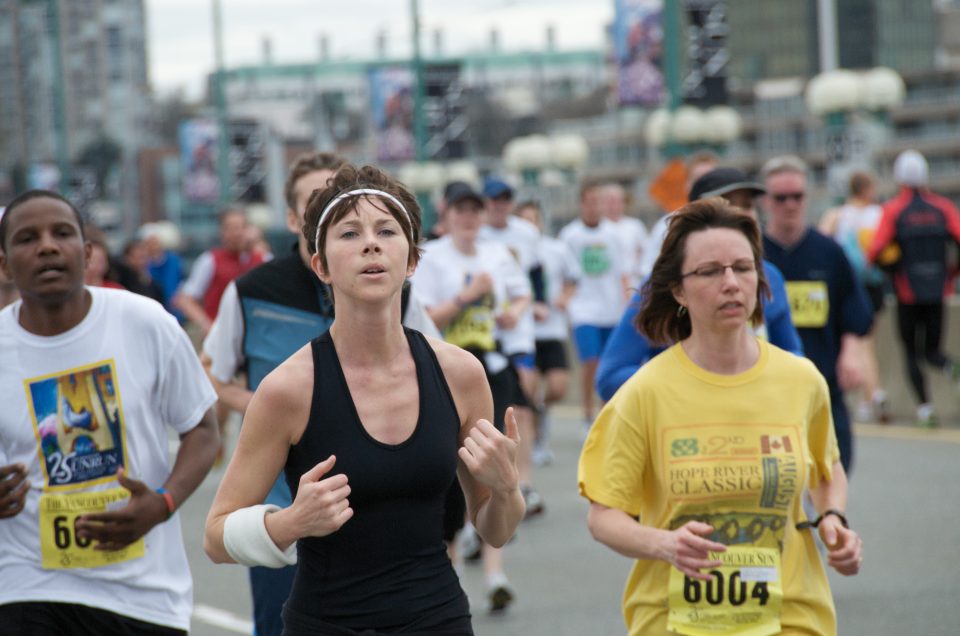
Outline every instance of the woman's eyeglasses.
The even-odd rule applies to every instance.
[[[730,268],[737,277],[743,277],[751,274],[755,274],[757,270],[755,261],[748,259],[742,259],[730,264],[726,265],[718,263],[710,263],[704,264],[689,272],[681,274],[681,278],[686,278],[692,276],[706,280],[719,280],[724,276],[727,268]]]

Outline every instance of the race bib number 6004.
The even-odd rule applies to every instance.
[[[80,538],[76,532],[76,521],[81,515],[105,511],[123,503],[131,495],[125,488],[114,488],[100,491],[58,495],[54,494],[41,494],[39,515],[42,564],[43,569],[94,568],[139,558],[144,555],[144,538],[120,550],[112,551],[96,550],[93,540]]]
[[[729,546],[726,552],[710,554],[710,558],[723,561],[723,565],[710,571],[711,581],[702,581],[688,577],[675,568],[671,568],[668,596],[669,609],[668,628],[672,632],[693,636],[735,635],[740,636],[764,636],[780,633],[780,615],[783,597],[780,576],[780,555],[777,549]]]

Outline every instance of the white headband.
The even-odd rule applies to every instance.
[[[315,239],[315,249],[318,254],[320,251],[320,231],[331,210],[341,201],[351,196],[366,195],[376,195],[390,201],[396,205],[410,221],[409,214],[403,205],[397,198],[390,194],[381,190],[369,188],[361,188],[342,193],[333,198],[325,207],[321,213],[317,223],[317,227]]]

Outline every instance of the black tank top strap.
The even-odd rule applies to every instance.
[[[435,399],[440,398],[446,401],[445,405],[457,415],[458,431],[460,419],[455,400],[435,352],[426,337],[419,331],[404,327],[411,349],[411,353],[415,361],[422,384],[430,392],[425,395],[431,395]]]

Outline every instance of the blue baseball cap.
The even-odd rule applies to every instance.
[[[514,192],[512,187],[508,183],[501,179],[496,177],[487,177],[484,182],[483,191],[483,195],[488,198],[496,198],[506,195],[512,197]]]

